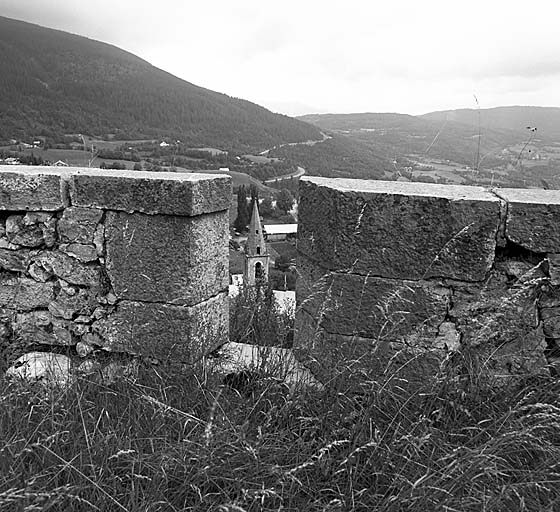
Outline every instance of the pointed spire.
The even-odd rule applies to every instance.
[[[254,199],[248,234],[246,248],[246,255],[251,256],[266,255],[267,253],[266,245],[259,214],[258,205],[258,201]]]

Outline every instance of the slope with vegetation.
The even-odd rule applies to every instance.
[[[480,123],[488,129],[524,132],[528,126],[538,127],[539,135],[548,139],[560,140],[560,107],[513,106],[506,106],[479,110],[475,109],[461,109],[431,112],[419,117],[432,121],[441,122],[447,120],[472,126],[476,126]]]
[[[130,139],[163,137],[178,138],[187,144],[219,147],[223,149],[260,150],[282,143],[321,139],[320,131],[309,124],[272,112],[248,101],[231,97],[193,85],[153,66],[136,56],[110,45],[67,33],[0,16],[0,139],[24,139],[43,135],[59,141],[67,133],[81,133],[101,136],[111,134],[120,139]]]
[[[478,146],[478,125],[472,126],[444,119],[436,120],[403,114],[383,113],[363,113],[361,114],[331,114],[302,116],[301,119],[316,125],[322,129],[342,133],[367,147],[372,151],[382,152],[393,157],[403,157],[415,155],[426,156],[448,160],[464,165],[476,166],[477,153],[486,157],[486,163],[497,155],[506,146],[520,142],[524,136],[510,130],[502,130],[490,129],[486,126],[481,127],[480,148]]]

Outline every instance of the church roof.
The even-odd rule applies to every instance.
[[[253,205],[251,219],[248,232],[246,247],[246,255],[250,256],[263,255],[267,254],[266,244],[264,238],[263,231],[259,214],[258,205],[257,201],[253,201]]]

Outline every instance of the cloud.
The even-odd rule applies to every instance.
[[[255,0],[188,2],[180,0],[161,0],[156,3],[138,0],[101,0],[88,4],[67,0],[2,0],[0,14],[70,31],[117,45],[192,83],[268,105],[299,110],[307,105],[321,111],[392,111],[415,112],[472,105],[472,94],[476,93],[485,104],[502,101],[518,103],[558,104],[557,93],[560,77],[560,43],[556,26],[560,7],[552,0],[535,0],[530,4],[516,0],[472,0],[468,2],[395,0],[388,2],[353,0],[342,2],[311,0],[287,0],[274,4]]]

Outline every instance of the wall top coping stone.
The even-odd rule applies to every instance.
[[[321,187],[326,187],[343,192],[355,192],[369,194],[380,194],[444,198],[453,201],[467,200],[468,201],[490,201],[495,202],[500,201],[498,197],[482,187],[476,186],[444,185],[425,183],[413,183],[390,181],[334,178],[311,177],[307,176],[301,178],[301,181],[311,183]]]
[[[19,166],[0,166],[0,209],[25,210],[56,210],[68,205],[153,214],[162,214],[184,216],[192,216],[229,209],[231,198],[231,176],[220,174],[153,172],[121,170],[107,170],[73,167]]]
[[[560,190],[528,189],[502,188],[497,188],[492,191],[507,202],[516,203],[546,205],[560,205]]]

